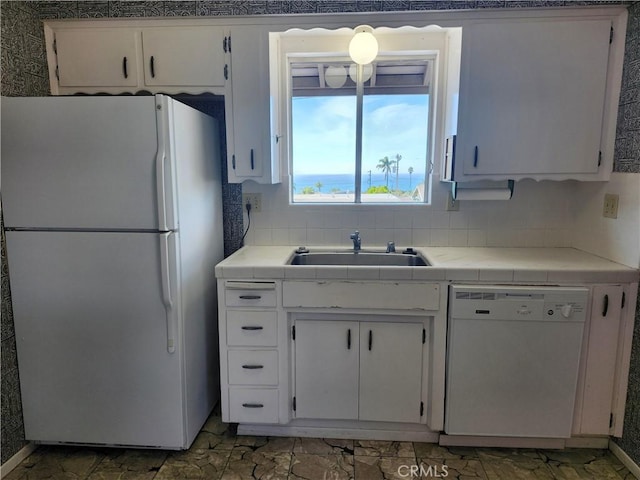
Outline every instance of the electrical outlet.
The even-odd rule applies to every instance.
[[[452,194],[453,193],[449,191],[447,199],[446,210],[447,211],[459,211],[459,200],[454,200]]]
[[[617,218],[618,211],[619,195],[615,194],[605,194],[604,197],[603,213],[603,217],[609,218],[613,218],[613,219]]]
[[[261,205],[262,201],[261,197],[261,193],[243,193],[242,198],[243,210],[247,204],[247,203],[251,204],[251,211],[256,213],[261,211]]]

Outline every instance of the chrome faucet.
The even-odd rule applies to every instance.
[[[387,244],[386,253],[396,253],[395,244],[393,241],[389,241]]]
[[[353,234],[350,235],[350,238],[353,242],[353,250],[356,252],[361,250],[361,238],[359,233],[360,232],[356,230]]]

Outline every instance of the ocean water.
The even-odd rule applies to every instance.
[[[318,192],[317,182],[321,182],[320,192],[325,193],[331,193],[332,191],[345,192],[353,192],[355,189],[355,175],[345,174],[334,174],[330,175],[318,174],[311,175],[307,174],[293,176],[294,193],[301,193],[305,187],[311,187]],[[407,173],[399,173],[397,179],[397,189],[404,191],[412,191],[419,184],[424,182],[424,173],[415,173],[411,175]],[[361,186],[363,193],[371,186],[383,186],[387,185],[384,174],[363,172]],[[396,190],[396,174],[389,174],[388,185],[390,190]]]

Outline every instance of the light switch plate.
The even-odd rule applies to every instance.
[[[261,193],[242,193],[242,200],[243,210],[245,209],[247,204],[251,204],[251,212],[256,212],[256,213],[261,211],[261,204],[262,202]]]
[[[619,195],[615,194],[604,194],[603,216],[607,218],[613,218],[613,219],[617,218],[618,210]]]

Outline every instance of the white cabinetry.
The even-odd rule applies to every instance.
[[[421,323],[409,323],[401,322],[360,322],[360,371],[359,394],[359,420],[419,423],[423,414],[423,404],[421,400],[422,384],[423,349],[426,341],[426,331]]]
[[[55,42],[50,45],[57,57],[57,65],[50,65],[53,69],[53,74],[59,78],[57,82],[59,87],[68,87],[76,90],[80,87],[136,87],[138,83],[138,70],[137,65],[139,37],[137,31],[130,29],[126,30],[110,28],[95,29],[87,28],[63,30],[55,33]]]
[[[269,59],[268,31],[264,26],[235,26],[231,30],[231,94],[226,97],[225,107],[229,119],[227,123],[228,165],[228,178],[230,183],[238,183],[248,179],[260,183],[280,183],[278,158],[274,158],[271,153],[270,118]]]
[[[624,342],[621,328],[626,322],[623,313],[623,294],[626,290],[620,285],[597,285],[593,287],[591,302],[591,313],[587,326],[587,332],[583,349],[582,362],[576,402],[576,415],[574,421],[574,434],[585,435],[607,435],[616,433],[610,431],[613,426],[613,416],[616,410],[615,399],[617,373],[625,365],[620,359]]]
[[[186,28],[180,27],[167,27],[142,30],[142,39],[144,63],[144,82],[146,86],[196,86],[225,87],[225,53],[223,48],[224,36],[224,29],[220,27],[207,27],[199,26]]]
[[[295,323],[295,359],[295,416],[300,418],[358,419],[358,367],[359,323],[354,321],[302,320]]]
[[[101,92],[117,94],[145,90],[154,93],[201,93],[206,92],[224,94],[229,66],[225,49],[226,28],[221,26],[180,24],[181,26],[162,21],[140,23],[110,20],[108,28],[105,22],[46,22],[45,33],[52,94],[96,93]]]
[[[295,324],[295,418],[334,419],[419,423],[423,413],[421,408],[422,376],[423,324],[402,322],[371,322],[319,320],[298,320]]]
[[[614,125],[622,66],[618,51],[623,45],[625,24],[610,17],[578,19],[528,19],[472,23],[462,28],[462,40],[455,162],[444,167],[444,177],[449,180],[462,181],[534,178],[539,179],[607,180],[612,168],[613,148],[611,121]],[[610,37],[616,40],[610,45]]]
[[[220,302],[219,321],[222,404],[222,417],[224,422],[270,423],[278,423],[280,419],[280,387],[282,380],[281,368],[283,360],[279,350],[277,296],[277,283],[272,281],[261,282],[219,281],[218,285]]]

